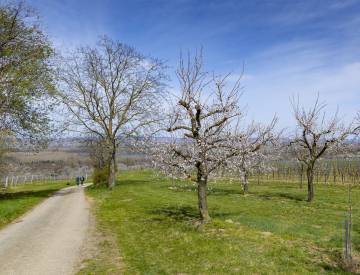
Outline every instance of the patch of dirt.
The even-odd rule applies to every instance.
[[[261,232],[261,235],[265,237],[271,237],[272,235],[272,233],[270,232]]]
[[[203,225],[210,224],[211,222],[199,220],[191,219],[188,221],[188,224],[191,226],[199,227]]]

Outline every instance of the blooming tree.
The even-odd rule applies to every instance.
[[[343,141],[353,133],[352,125],[347,126],[338,115],[338,110],[331,119],[326,119],[325,112],[322,112],[326,105],[325,102],[319,102],[319,98],[318,96],[314,106],[308,110],[299,107],[299,99],[296,101],[294,97],[291,101],[295,119],[297,124],[289,143],[290,147],[289,148],[297,159],[305,164],[308,182],[308,202],[312,202],[314,198],[313,186],[314,168],[316,162],[326,151],[330,151],[332,153],[338,153],[346,150]]]
[[[356,134],[358,136],[360,133],[360,111],[358,111],[357,116],[355,119],[356,121],[356,127],[354,129],[354,134]]]
[[[253,122],[247,127],[243,126],[244,109],[240,108],[238,104],[242,93],[240,83],[241,75],[237,80],[233,87],[229,89],[227,79],[230,74],[224,77],[215,75],[211,72],[203,72],[202,53],[191,62],[189,57],[186,64],[181,55],[179,67],[176,72],[180,85],[180,95],[173,95],[171,107],[168,115],[169,125],[166,130],[170,136],[168,140],[160,140],[152,139],[151,147],[155,168],[172,177],[176,176],[187,177],[198,185],[198,203],[201,220],[208,220],[209,218],[206,196],[207,182],[210,177],[216,179],[219,175],[219,171],[223,166],[244,176],[247,184],[247,173],[252,167],[264,165],[268,156],[262,148],[268,143],[276,141],[281,133],[275,134],[274,128],[278,119],[274,117],[272,123],[268,126]]]
[[[198,186],[198,201],[201,220],[208,220],[209,218],[206,196],[206,188],[209,177],[221,164],[225,165],[227,160],[236,153],[231,146],[231,140],[240,121],[244,114],[244,110],[239,107],[238,103],[241,95],[240,76],[232,88],[228,90],[227,83],[227,77],[216,76],[211,72],[203,72],[202,51],[192,62],[189,57],[187,63],[180,56],[180,64],[176,72],[180,85],[180,95],[172,95],[171,106],[168,115],[168,125],[165,130],[170,136],[170,140],[161,142],[158,146],[153,146],[153,153],[156,159],[157,167],[166,170],[170,173],[175,167],[178,172],[194,181]]]
[[[276,155],[276,151],[273,146],[270,148],[271,152],[265,149],[266,145],[271,145],[269,144],[277,145],[283,131],[275,132],[274,128],[279,118],[275,117],[269,125],[265,125],[253,122],[236,133],[235,134],[232,140],[232,144],[234,155],[230,160],[229,165],[233,170],[237,170],[243,179],[244,195],[248,195],[248,176],[252,171],[259,170],[265,170],[269,168],[268,164]]]

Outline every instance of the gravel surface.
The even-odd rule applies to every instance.
[[[75,274],[81,264],[81,262],[86,256],[83,251],[91,221],[90,218],[90,206],[86,199],[84,189],[88,184],[84,184],[84,186],[76,186],[63,189],[52,194],[52,196],[0,232],[0,274],[44,274],[48,275],[55,274]]]

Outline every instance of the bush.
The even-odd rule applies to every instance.
[[[93,176],[93,184],[95,184],[95,185],[103,182],[109,180],[109,167],[106,167],[102,169],[94,169]]]
[[[93,174],[93,184],[96,185],[98,184],[109,180],[109,176],[110,170],[109,166],[106,167],[102,169],[99,169],[95,168]],[[117,173],[118,169],[117,170],[117,165],[115,165],[115,173]]]

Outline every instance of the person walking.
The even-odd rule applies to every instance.
[[[80,176],[81,186],[83,186],[84,179],[83,175],[81,178]]]
[[[80,180],[78,176],[76,179],[76,183],[78,187],[79,185]]]

